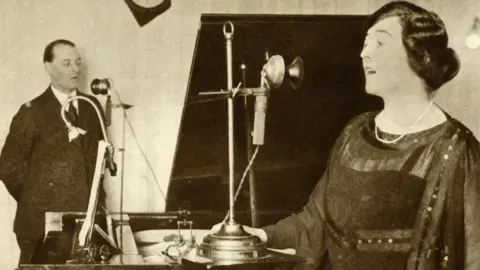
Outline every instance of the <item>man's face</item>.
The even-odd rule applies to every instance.
[[[80,78],[82,70],[82,64],[80,55],[76,47],[73,47],[68,45],[58,44],[53,49],[53,58],[52,62],[45,62],[45,68],[51,79],[52,85],[56,88],[67,93],[69,93],[73,91],[79,87]]]

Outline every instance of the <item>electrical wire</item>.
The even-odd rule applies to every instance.
[[[164,192],[160,186],[158,179],[155,172],[142,147],[141,146],[137,136],[136,135],[135,131],[126,111],[127,110],[123,110],[123,114],[126,121],[127,122],[133,138],[134,138],[136,144],[140,151],[142,156],[148,167],[153,176],[155,184],[157,187],[161,195],[163,200],[166,201],[166,197]],[[121,105],[122,104],[124,104],[120,97],[119,93],[118,92],[115,87],[110,88],[112,89]],[[151,179],[149,178],[147,177],[147,179]]]
[[[250,170],[259,151],[259,146],[257,146],[251,158],[250,159],[249,163],[244,171],[238,187],[237,188],[234,198],[234,204],[235,204],[241,189],[243,185],[247,175]],[[227,220],[229,215],[230,211],[228,210],[226,215],[222,222],[223,223]]]

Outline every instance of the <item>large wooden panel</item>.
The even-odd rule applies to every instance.
[[[261,146],[254,166],[257,194],[257,206],[260,211],[272,211],[281,216],[300,210],[323,172],[330,149],[345,123],[352,117],[366,110],[379,108],[379,101],[364,94],[364,78],[359,55],[363,42],[363,16],[257,15],[203,15],[198,33],[187,98],[182,120],[173,171],[167,199],[167,211],[182,208],[198,211],[225,212],[228,208],[227,104],[225,98],[197,96],[199,92],[225,89],[227,84],[225,44],[222,28],[225,21],[232,21],[235,28],[233,43],[233,86],[242,81],[241,64],[247,65],[246,86],[255,87],[260,83],[259,74],[267,55],[281,54],[289,64],[295,56],[301,56],[305,62],[305,80],[301,88],[294,91],[287,82],[280,89],[273,91],[270,97],[265,130],[265,145]],[[252,105],[254,97],[235,99],[235,138],[236,178],[237,184],[247,163],[248,135],[246,121],[253,113]],[[237,201],[236,209],[249,212],[249,185],[245,185]]]

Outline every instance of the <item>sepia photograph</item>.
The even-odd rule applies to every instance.
[[[480,270],[480,0],[27,0],[1,0],[0,13],[0,270],[129,269],[208,270]]]

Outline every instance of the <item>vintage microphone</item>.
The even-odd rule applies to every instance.
[[[111,84],[110,79],[100,79],[96,78],[92,80],[91,85],[91,90],[93,94],[98,95],[107,95],[105,110],[105,124],[108,128],[111,124],[111,110],[112,106],[110,88],[111,88]]]
[[[253,135],[253,143],[259,145],[263,144],[265,119],[267,106],[267,100],[271,88],[279,88],[282,83],[286,73],[293,78],[292,86],[299,87],[303,78],[303,62],[300,57],[294,61],[290,66],[286,68],[282,57],[277,55],[272,57],[263,68],[260,87],[254,88],[249,88],[241,87],[233,88],[232,59],[232,42],[234,34],[233,22],[227,21],[223,26],[223,33],[225,38],[226,54],[227,78],[227,91],[222,90],[218,91],[200,92],[199,95],[225,95],[227,98],[228,120],[228,146],[229,180],[229,210],[227,215],[217,232],[208,235],[204,237],[202,243],[198,246],[196,254],[202,257],[208,258],[214,261],[229,263],[241,261],[246,261],[267,256],[267,251],[266,244],[262,242],[260,238],[250,234],[244,230],[243,226],[236,222],[234,216],[234,179],[235,175],[234,164],[234,120],[233,99],[237,96],[245,96],[252,95],[256,97],[255,106],[255,119]]]
[[[298,89],[302,85],[304,70],[303,61],[301,57],[296,57],[292,63],[286,68],[283,57],[279,55],[275,55],[270,57],[267,63],[263,67],[261,74],[261,88],[266,89],[263,91],[257,91],[257,94],[255,98],[254,113],[254,119],[253,142],[254,145],[264,145],[265,123],[268,100],[268,96],[271,88],[278,88],[282,85],[286,72],[287,74],[291,85],[294,90]]]
[[[102,79],[94,78],[91,83],[91,90],[93,94],[98,95],[107,95],[107,98],[105,108],[105,124],[108,128],[111,124],[112,105],[111,96],[111,92],[110,90],[113,84],[109,78]],[[108,151],[107,168],[109,169],[111,176],[116,176],[117,170],[117,165],[114,161],[114,147],[109,147]]]
[[[229,91],[207,91],[199,92],[199,96],[210,95],[222,95],[245,96],[255,96],[254,115],[254,129],[252,133],[254,145],[264,145],[264,133],[266,114],[268,102],[268,97],[272,89],[280,88],[286,78],[289,82],[292,89],[296,90],[301,87],[304,77],[304,64],[301,57],[295,57],[291,64],[287,66],[285,66],[284,58],[279,55],[273,55],[263,67],[261,74],[261,81],[260,86],[255,88],[243,87],[239,89],[232,89],[233,94]]]
[[[122,102],[118,93],[115,88],[114,81],[109,78],[102,78],[104,79],[94,78],[91,83],[91,90],[94,95],[107,95],[107,98],[105,108],[105,117],[107,125],[110,126],[112,122],[112,109],[122,109],[122,114],[120,138],[119,148],[115,148],[120,152],[120,168],[121,166],[120,175],[120,197],[119,201],[120,223],[123,223],[124,215],[123,216],[124,200],[123,195],[124,191],[125,171],[125,146],[126,128],[127,116],[126,111],[134,106]],[[114,168],[115,174],[117,170],[117,166],[114,160],[114,151],[111,149],[107,163],[109,168]],[[119,246],[123,251],[124,237],[125,232],[122,229],[117,235],[119,238]],[[112,91],[117,97],[119,103],[112,103],[111,98]]]

